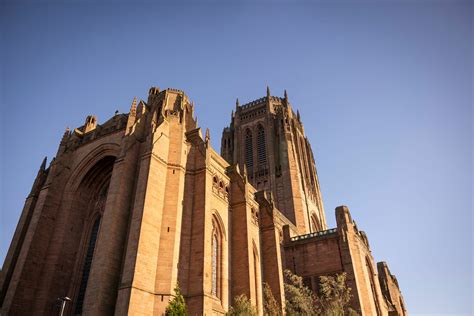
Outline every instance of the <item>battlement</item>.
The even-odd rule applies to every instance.
[[[160,89],[157,87],[151,87],[149,90],[149,95],[158,95],[160,93]]]
[[[242,106],[237,107],[242,110],[249,110],[261,105],[265,103],[268,99],[268,97],[264,97],[257,99],[242,105]],[[270,101],[278,102],[279,103],[284,101],[284,98],[279,97],[275,96],[270,96]]]
[[[295,236],[290,239],[293,243],[293,241],[298,241],[307,239],[315,237],[319,237],[337,233],[337,229],[336,228],[332,228],[332,229],[325,230],[307,234]]]
[[[149,90],[149,95],[158,95],[162,94],[167,91],[170,92],[176,92],[174,93],[185,95],[184,91],[179,89],[171,88],[166,88],[165,90],[161,90],[157,87],[151,87]]]
[[[179,89],[169,88],[165,89],[168,91],[176,92],[179,93],[184,94],[184,91]]]

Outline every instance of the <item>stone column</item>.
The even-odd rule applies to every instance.
[[[268,200],[267,192],[261,191],[256,193],[256,199],[260,207],[259,225],[260,229],[262,262],[265,263],[262,265],[263,271],[263,281],[269,285],[273,295],[280,306],[283,313],[285,304],[284,295],[284,282],[282,273],[283,269],[282,260],[280,250],[280,240],[279,233],[274,220],[274,206],[271,197]]]

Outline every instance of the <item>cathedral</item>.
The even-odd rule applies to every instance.
[[[268,87],[266,96],[242,105],[237,101],[228,127],[223,129],[220,153],[212,148],[208,129],[203,133],[198,126],[193,104],[182,90],[151,87],[146,101],[133,99],[129,114],[117,113],[103,124],[98,124],[95,116],[88,116],[83,126],[64,132],[56,156],[49,165],[43,161],[25,203],[0,275],[0,315],[54,315],[60,312],[62,297],[65,315],[163,315],[178,283],[191,315],[224,315],[233,303],[234,297],[244,293],[263,316],[263,284],[267,283],[280,306],[285,306],[283,270],[288,269],[303,278],[305,285],[317,292],[319,288],[319,277],[345,272],[352,296],[349,305],[361,315],[407,315],[397,280],[385,262],[375,263],[366,234],[358,228],[346,206],[335,208],[337,227],[328,227],[313,152],[305,133],[301,115],[290,103],[286,91],[283,97],[272,96]]]

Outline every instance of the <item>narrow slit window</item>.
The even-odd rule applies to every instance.
[[[248,169],[252,169],[253,167],[253,139],[252,132],[248,129],[247,129],[245,137],[245,163]]]
[[[101,218],[102,217],[98,216],[94,223],[90,234],[89,241],[83,267],[82,276],[75,310],[75,314],[81,314],[85,296],[89,276],[93,258],[95,246],[97,239]]]

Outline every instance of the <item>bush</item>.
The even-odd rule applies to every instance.
[[[236,315],[243,316],[241,315],[250,316],[257,316],[257,311],[250,301],[247,297],[247,296],[243,294],[234,298],[234,303],[227,314],[227,315],[232,316],[238,316]]]
[[[177,285],[174,290],[175,294],[173,299],[170,301],[166,309],[165,314],[165,315],[170,316],[183,316],[187,315],[187,309],[184,298],[181,293],[180,290],[179,285]]]
[[[303,279],[299,276],[294,274],[288,270],[284,270],[285,280],[284,287],[285,293],[286,307],[285,307],[287,315],[300,315],[304,316],[311,315],[319,315],[318,311],[315,309],[316,305],[316,298],[313,292],[307,287],[303,283]]]
[[[281,308],[279,304],[274,297],[270,287],[267,283],[264,283],[263,293],[264,297],[264,315],[273,316],[281,316],[282,314]]]
[[[286,311],[287,315],[299,315],[310,316],[314,315],[333,316],[339,316],[348,315],[355,316],[359,314],[348,306],[351,296],[351,288],[347,287],[346,280],[346,273],[337,274],[336,276],[320,276],[320,292],[318,296],[310,289],[303,284],[303,280],[300,276],[293,274],[290,270],[285,270],[285,289]]]
[[[347,287],[346,282],[347,273],[342,273],[335,276],[320,276],[320,294],[317,299],[317,303],[322,315],[331,316],[338,316],[349,315],[354,316],[359,314],[352,309],[348,307],[351,296],[351,288]]]

